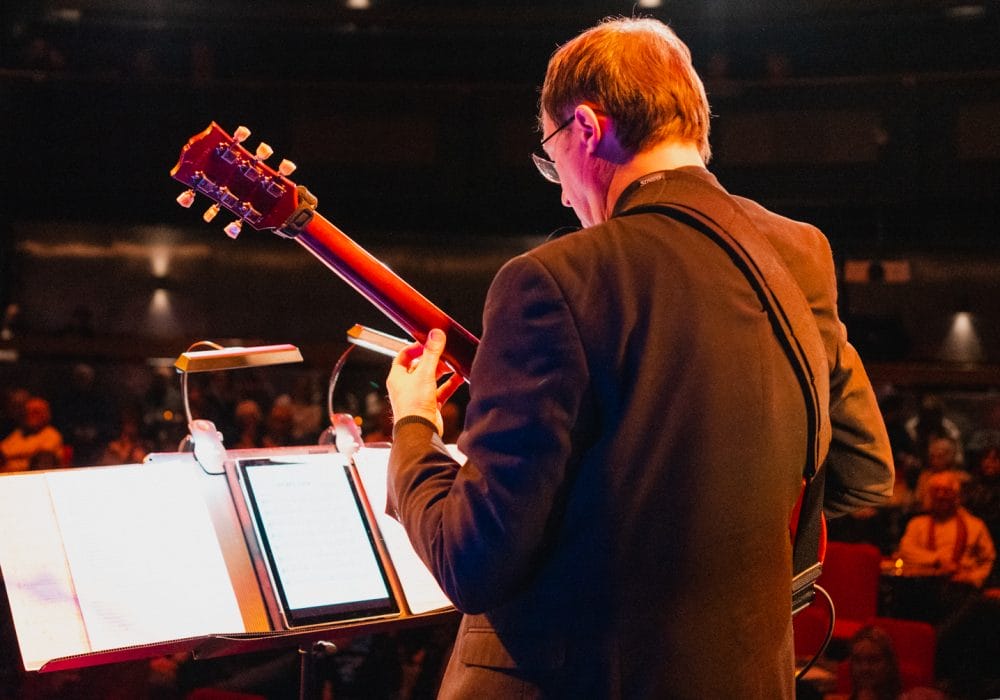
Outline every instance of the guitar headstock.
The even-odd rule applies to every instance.
[[[189,188],[176,199],[183,207],[191,207],[198,192],[214,202],[202,217],[210,222],[222,207],[238,218],[226,226],[225,231],[232,238],[238,236],[244,221],[257,230],[281,228],[298,207],[299,197],[295,184],[286,178],[295,168],[294,164],[284,159],[276,171],[262,162],[272,155],[272,149],[263,142],[252,155],[242,144],[250,135],[250,130],[240,126],[232,137],[213,121],[207,129],[191,138],[182,149],[179,160],[171,171],[171,176]]]

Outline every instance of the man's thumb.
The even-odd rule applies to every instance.
[[[425,350],[426,350],[439,355],[445,347],[446,337],[445,333],[439,329],[432,329],[428,335],[425,345]]]

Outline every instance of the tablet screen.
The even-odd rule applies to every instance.
[[[288,627],[399,613],[376,549],[373,536],[346,466],[337,454],[304,454],[289,457],[238,460],[236,464],[247,499],[258,543],[265,556],[272,585]]]

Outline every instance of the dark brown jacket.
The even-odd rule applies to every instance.
[[[799,490],[807,446],[804,399],[760,302],[727,254],[704,235],[655,213],[620,217],[546,244],[509,262],[497,275],[487,297],[482,341],[473,368],[466,431],[458,442],[469,461],[459,469],[426,423],[409,421],[398,428],[390,462],[390,509],[396,509],[421,555],[465,617],[441,688],[442,697],[792,698],[789,516]],[[745,199],[729,198],[768,238],[804,291],[826,348],[831,394],[828,410],[827,509],[832,515],[883,501],[891,494],[892,470],[889,445],[871,386],[837,316],[834,265],[827,240],[814,227],[782,218]],[[703,187],[722,188],[706,170],[687,167],[626,191],[616,211],[647,203],[696,201]]]

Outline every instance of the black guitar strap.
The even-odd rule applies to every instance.
[[[821,571],[820,551],[823,529],[822,511],[825,470],[820,469],[824,445],[830,443],[828,359],[814,316],[801,289],[769,241],[728,197],[706,183],[699,182],[693,200],[699,207],[672,202],[636,206],[620,213],[619,216],[653,213],[665,215],[702,233],[725,251],[744,275],[766,309],[776,336],[785,352],[795,373],[804,397],[808,422],[809,449],[803,471],[806,486],[803,494],[792,552],[793,576],[793,612],[801,611],[814,597],[813,584]],[[720,213],[727,225],[723,226],[703,212],[707,210]]]

